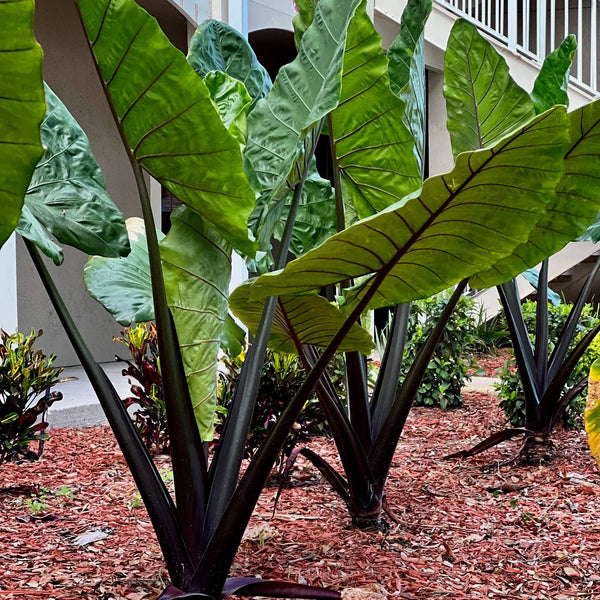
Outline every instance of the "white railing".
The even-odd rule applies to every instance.
[[[594,95],[599,95],[599,66],[597,62],[600,44],[598,37],[600,13],[598,6],[599,0],[436,0],[437,3],[457,14],[473,21],[484,31],[506,44],[511,51],[519,53],[541,63],[547,54],[554,50],[568,34],[573,34],[577,37],[578,47],[571,73],[571,82]]]

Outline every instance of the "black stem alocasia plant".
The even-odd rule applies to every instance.
[[[600,329],[596,327],[574,345],[577,324],[600,266],[598,261],[584,283],[552,353],[548,337],[548,239],[554,235],[568,242],[583,232],[584,239],[599,240],[597,227],[593,223],[587,232],[583,230],[598,213],[597,171],[600,166],[597,141],[600,130],[600,110],[597,101],[570,113],[570,144],[565,156],[565,172],[556,189],[555,214],[552,225],[545,219],[535,228],[529,244],[518,249],[510,260],[524,265],[542,262],[538,284],[536,329],[533,345],[524,322],[516,280],[506,281],[505,270],[509,261],[500,262],[495,268],[472,279],[471,284],[475,287],[498,285],[499,296],[506,316],[525,399],[526,418],[524,428],[510,428],[494,434],[471,449],[459,452],[449,457],[462,457],[474,455],[510,438],[521,435],[526,439],[520,453],[527,460],[537,460],[536,456],[547,455],[549,436],[570,403],[585,387],[585,380],[565,391],[565,385],[577,363]],[[568,105],[567,85],[569,71],[577,46],[574,36],[568,36],[558,48],[546,58],[530,95],[521,89],[510,77],[506,65],[491,45],[467,21],[458,21],[451,34],[446,61],[444,92],[447,100],[448,122],[454,153],[485,147],[496,139],[499,130],[515,127],[531,114],[539,114],[557,104]],[[485,100],[491,89],[506,101],[491,105]],[[581,223],[575,223],[576,215],[581,215]]]
[[[415,121],[402,122],[415,90],[408,82],[396,90],[364,5],[357,0],[320,0],[313,12],[308,2],[298,2],[302,33],[296,60],[282,68],[271,89],[265,81],[253,87],[254,100],[236,76],[237,61],[224,61],[231,72],[199,74],[167,40],[154,20],[131,0],[78,0],[77,5],[94,60],[136,177],[144,219],[153,310],[156,319],[174,467],[175,499],[171,498],[108,379],[94,360],[51,279],[37,248],[51,252],[33,233],[28,246],[42,280],[102,404],[150,515],[172,582],[160,598],[219,599],[232,594],[308,598],[340,598],[338,591],[246,578],[227,578],[237,549],[269,472],[305,401],[315,387],[327,390],[324,373],[336,350],[369,352],[373,343],[357,322],[366,309],[401,304],[439,292],[493,267],[527,242],[540,221],[553,223],[553,207],[570,143],[569,120],[563,107],[553,108],[520,124],[488,148],[461,154],[450,173],[420,181],[422,154],[412,138]],[[240,286],[229,302],[240,307],[255,334],[253,357],[245,366],[228,425],[210,462],[205,449],[212,436],[213,394],[203,375],[216,367],[218,348],[227,328],[227,283],[232,250],[243,254],[264,270],[265,265],[284,266],[288,247],[299,254],[308,218],[311,193],[324,202],[335,200],[315,171],[313,153],[325,120],[343,185],[360,219],[285,266]],[[266,344],[320,347],[320,354],[307,350],[304,357],[312,366],[307,378],[241,476],[240,463]],[[379,399],[371,425],[378,433],[369,451],[368,475],[382,488],[398,437],[389,424],[403,422],[408,403]],[[41,100],[40,52],[23,60],[34,77],[22,81],[23,64],[17,72],[0,59],[0,111],[15,87],[26,92],[15,99],[23,113],[23,136],[35,137],[35,121],[27,123],[30,98]],[[11,34],[1,38],[0,56],[32,44],[30,0],[0,2],[0,28],[8,22]],[[150,173],[186,205],[174,215],[172,231],[160,243],[152,220],[144,172]],[[6,222],[7,233],[16,227],[23,202],[34,205],[34,194],[25,194],[34,159],[6,162],[22,183],[5,198],[15,217]],[[122,218],[109,235],[112,257],[127,253]],[[341,301],[335,306],[316,294],[326,285],[341,285]],[[68,195],[82,214],[76,224],[88,218],[94,202]],[[243,73],[263,73],[245,45]],[[126,265],[136,251],[139,232],[130,232],[132,255],[115,261]],[[14,140],[0,136],[0,148],[15,154]],[[271,257],[271,238],[279,239],[278,257]],[[508,280],[519,271],[511,264],[505,270]],[[216,27],[220,35],[236,36],[228,29]],[[255,236],[248,237],[248,221],[252,219]],[[48,187],[48,204],[58,191]],[[340,435],[351,436],[351,430],[339,427]],[[550,234],[549,247],[561,245]],[[40,210],[37,222],[48,227]],[[79,247],[80,240],[64,240]],[[104,216],[97,222],[112,225]]]

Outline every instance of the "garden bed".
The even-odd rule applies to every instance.
[[[340,589],[382,584],[392,598],[413,599],[544,598],[593,598],[600,595],[600,474],[589,454],[583,430],[559,430],[555,435],[557,459],[547,467],[498,466],[518,450],[519,441],[510,442],[470,461],[444,461],[441,456],[471,445],[504,423],[495,398],[482,394],[466,394],[464,408],[447,411],[421,408],[413,409],[398,448],[387,491],[389,505],[398,522],[391,522],[388,535],[351,530],[342,503],[300,458],[289,489],[284,490],[275,518],[271,519],[275,489],[269,487],[262,496],[234,565],[234,574],[281,578]],[[152,529],[110,430],[104,428],[53,430],[40,463],[2,466],[0,529],[2,576],[0,580],[1,599],[47,599],[150,600],[165,586],[166,574]],[[315,438],[310,446],[331,458],[336,454],[330,441]],[[160,460],[160,468],[168,469],[167,460]]]

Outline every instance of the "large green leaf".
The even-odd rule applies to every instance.
[[[557,104],[569,105],[569,98],[567,93],[570,69],[577,47],[575,35],[569,35],[563,41],[559,47],[546,57],[536,80],[530,96],[538,115]]]
[[[366,3],[362,2],[349,26],[344,57],[342,88],[339,105],[331,114],[329,134],[332,138],[335,149],[335,165],[339,168],[344,191],[351,197],[360,219],[380,211],[421,186],[421,173],[414,154],[414,141],[410,132],[403,123],[404,103],[391,91],[388,73],[388,61],[381,47],[381,40],[366,12]]]
[[[103,176],[90,148],[87,136],[58,97],[46,86],[46,99],[48,110],[41,127],[42,140],[46,149],[33,174],[25,199],[28,210],[17,229],[20,234],[34,242],[59,265],[63,256],[53,251],[51,239],[42,229],[47,228],[60,243],[71,245],[88,254],[112,257],[124,256],[129,253],[129,243],[123,215],[115,205],[107,193]],[[38,221],[34,226],[32,219]]]
[[[295,221],[289,250],[297,258],[319,245],[336,232],[335,225],[335,204],[334,191],[329,180],[323,179],[314,169],[306,179],[303,190]],[[274,232],[276,239],[280,240],[284,232],[285,222],[282,218],[276,222]],[[291,194],[286,198],[284,214],[288,214],[291,201]]]
[[[174,319],[190,395],[202,441],[211,441],[213,434],[213,421],[216,402],[216,386],[217,360],[225,321],[228,311],[227,297],[231,270],[231,246],[219,235],[196,213],[184,207],[180,207],[171,216],[172,227],[160,246],[167,300]]]
[[[33,36],[33,18],[34,2],[30,0],[8,0],[0,3],[0,166],[0,203],[2,207],[0,218],[0,247],[7,240],[19,222],[24,197],[34,169],[43,152],[40,136],[40,127],[45,111],[45,106],[42,76],[42,50]]]
[[[84,267],[84,281],[89,292],[121,325],[127,326],[132,323],[148,321],[154,319],[154,311],[146,235],[143,220],[139,218],[129,218],[126,222],[131,251],[127,257],[114,259],[98,256],[91,256]],[[165,236],[161,232],[156,232],[160,240]]]
[[[393,92],[403,100],[406,106],[403,122],[411,132],[415,143],[415,152],[419,166],[423,170],[424,161],[426,102],[424,46],[424,36],[425,26],[432,9],[432,0],[409,0],[402,14],[400,32],[390,46],[388,52],[390,85]]]
[[[217,71],[211,71],[205,76],[204,81],[217,108],[224,124],[228,131],[238,142],[242,149],[245,145],[247,132],[246,121],[251,102],[251,99],[243,84],[236,79],[224,73]]]
[[[345,315],[335,306],[322,297],[314,294],[298,296],[280,296],[269,340],[269,347],[275,352],[297,353],[295,338],[301,344],[326,348],[345,320]],[[237,288],[229,298],[229,305],[233,313],[255,334],[259,325],[265,300],[250,301],[250,282],[246,282]],[[370,333],[355,323],[338,349],[343,352],[359,351],[367,355],[375,347]]]
[[[535,265],[559,250],[585,230],[588,225],[592,223],[600,210],[600,206],[598,158],[600,154],[600,99],[574,111],[568,115],[570,136],[570,144],[565,154],[564,165],[564,173],[557,186],[555,195],[550,202],[546,213],[541,221],[532,231],[526,243],[521,245],[511,254],[494,265],[492,269],[474,276],[470,281],[470,286],[483,288],[503,283],[519,272]]]
[[[51,258],[56,265],[60,265],[64,260],[64,256],[62,248],[56,244],[46,229],[30,210],[25,201],[22,208],[21,218],[15,231],[25,238],[36,244],[45,255]]]
[[[290,252],[297,257],[316,247],[336,232],[335,223],[335,204],[334,191],[329,181],[320,177],[316,167],[316,162],[312,161],[309,167],[309,172],[304,184],[290,243]],[[281,199],[267,205],[263,202],[267,198],[261,198],[257,203],[256,209],[250,221],[256,232],[260,247],[269,248],[272,235],[279,241],[282,237],[286,223],[285,217],[289,212],[293,196],[293,188]],[[263,265],[257,272],[267,272],[269,265]]]
[[[296,48],[300,47],[302,37],[310,25],[313,21],[316,8],[319,0],[296,0],[295,5],[298,12],[296,16],[293,19],[294,36]]]
[[[131,152],[142,167],[169,189],[184,203],[205,217],[236,247],[251,253],[254,249],[247,236],[247,220],[254,204],[254,196],[243,171],[239,144],[227,132],[212,102],[207,88],[179,51],[172,46],[153,18],[131,0],[78,0],[77,4],[104,84],[107,89],[118,124],[122,128]]]
[[[254,52],[244,37],[237,31],[225,23],[215,20],[207,20],[199,25],[190,42],[187,60],[197,73],[203,78],[211,71],[220,71],[227,74],[243,83],[252,99],[252,108],[258,100],[266,95],[272,87],[270,76],[258,61]]]
[[[486,39],[480,35],[474,25],[465,20],[459,19],[452,28],[445,57],[444,70],[444,92],[448,116],[447,127],[450,134],[453,152],[455,156],[462,152],[489,146],[528,121],[535,113],[533,104],[527,93],[518,86],[510,76],[506,62]]]
[[[293,62],[281,68],[269,94],[257,104],[248,119],[248,138],[245,156],[262,187],[262,192],[272,197],[285,186],[286,180],[302,148],[302,141],[315,125],[338,104],[341,85],[342,62],[348,24],[360,0],[321,0],[317,7],[314,20],[303,36],[298,55]]]
[[[391,305],[431,295],[495,263],[527,239],[531,230],[541,219],[561,174],[568,141],[566,113],[564,107],[558,107],[538,117],[517,132],[490,148],[460,155],[453,170],[448,174],[427,179],[422,189],[375,216],[363,220],[331,238],[321,246],[289,264],[282,272],[262,276],[252,285],[252,294],[256,297],[306,292],[357,277],[367,276],[360,293],[375,293],[369,303],[370,308]]]

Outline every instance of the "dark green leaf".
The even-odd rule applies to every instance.
[[[425,26],[432,8],[432,0],[410,0],[402,13],[400,33],[392,43],[388,51],[390,85],[393,92],[403,100],[406,106],[403,122],[412,134],[415,144],[415,151],[420,169],[423,170],[424,160],[426,105],[425,79],[424,40]]]
[[[228,314],[225,321],[221,339],[221,349],[233,358],[238,356],[242,352],[245,339],[245,331],[238,325],[230,314]]]
[[[574,35],[569,35],[563,41],[560,46],[547,56],[537,77],[530,96],[538,115],[557,104],[569,106],[569,99],[567,94],[570,67],[577,49],[577,43]]]
[[[296,0],[295,4],[298,14],[293,18],[294,36],[296,48],[300,47],[302,37],[313,21],[316,8],[319,0]]]
[[[43,227],[49,230],[59,242],[73,246],[87,254],[111,257],[126,256],[129,252],[129,244],[123,215],[115,205],[107,193],[103,176],[89,146],[87,136],[57,96],[46,86],[46,99],[48,110],[41,128],[42,140],[47,151],[36,167],[24,202],[39,226],[33,227],[30,215],[25,215],[25,222],[19,224],[17,231],[35,243],[58,264],[63,260],[57,261],[57,256],[48,245],[48,235],[39,230]]]
[[[215,20],[207,20],[199,25],[190,42],[187,60],[197,73],[203,78],[211,71],[220,71],[227,74],[243,83],[252,99],[252,108],[258,100],[266,95],[272,87],[270,76],[258,61],[254,52],[244,37],[237,31],[225,23]]]
[[[226,74],[218,71],[210,71],[203,80],[208,89],[212,99],[219,111],[220,116],[225,126],[229,132],[238,142],[243,147],[246,141],[246,121],[248,112],[250,107],[251,99],[242,83]]]
[[[154,311],[149,263],[145,228],[142,220],[138,218],[131,218],[126,221],[131,249],[130,254],[124,258],[108,258],[97,256],[90,257],[84,268],[84,280],[88,290],[93,297],[104,306],[121,325],[127,326],[135,322],[143,322],[155,319]],[[165,236],[158,231],[160,240]]]
[[[337,106],[340,92],[343,52],[345,47],[347,26],[360,0],[321,0],[318,4],[313,22],[304,35],[297,58],[291,63],[281,68],[269,94],[259,102],[248,118],[248,137],[245,158],[251,165],[265,194],[272,198],[285,186],[286,180],[302,149],[301,142],[321,119]]]

